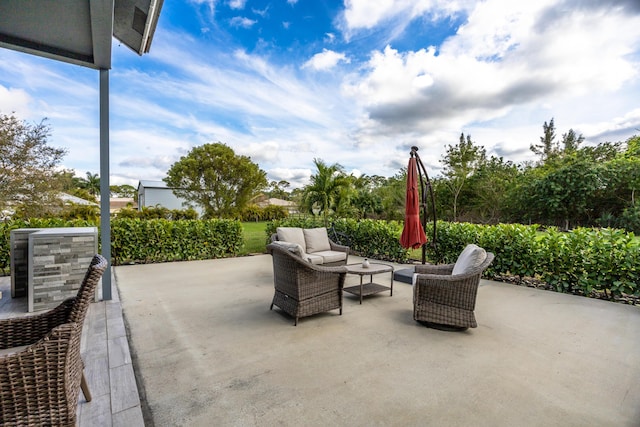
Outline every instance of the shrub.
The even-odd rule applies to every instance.
[[[268,221],[286,218],[289,215],[287,210],[283,206],[269,205],[263,208],[257,205],[249,205],[240,212],[239,219],[246,222],[251,221],[259,222],[262,221]]]
[[[112,248],[112,262],[116,265],[130,263],[145,263],[210,259],[236,255],[240,251],[243,242],[241,222],[233,220],[214,219],[210,220],[179,220],[171,221],[163,219],[157,219],[145,220],[124,218],[126,219],[114,219],[111,224]]]
[[[556,291],[586,295],[590,295],[594,291],[602,292],[609,297],[619,297],[625,294],[640,295],[640,241],[631,233],[614,229],[596,229],[578,228],[568,232],[561,232],[553,227],[539,234],[535,225],[503,224],[489,226],[463,223],[450,223],[439,221],[437,225],[438,238],[436,248],[427,245],[429,259],[446,263],[455,262],[460,251],[469,243],[475,243],[495,254],[495,260],[485,272],[486,277],[491,278],[501,275],[511,275],[523,277],[538,277],[553,287]]]

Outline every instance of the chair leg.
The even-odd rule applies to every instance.
[[[273,302],[270,306],[270,310],[274,309],[273,308],[273,304],[274,306]]]
[[[86,401],[91,403],[92,398],[85,376],[83,371],[82,373],[80,386]]]

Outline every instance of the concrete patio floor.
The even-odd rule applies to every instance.
[[[261,255],[243,258],[115,267],[116,274],[146,426],[309,426],[332,425],[367,426],[640,426],[640,308],[483,280],[479,291],[476,310],[479,327],[460,333],[440,331],[426,328],[412,319],[412,286],[395,281],[393,298],[387,292],[366,298],[361,306],[356,297],[345,293],[342,317],[335,311],[301,319],[297,327],[280,309],[268,310],[273,293],[271,256]],[[358,276],[347,276],[348,284],[357,284]],[[380,284],[389,281],[387,274],[380,276]]]

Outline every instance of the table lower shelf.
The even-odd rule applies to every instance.
[[[371,282],[365,284],[346,287],[342,291],[347,292],[357,296],[366,296],[382,292],[391,290],[390,287]]]

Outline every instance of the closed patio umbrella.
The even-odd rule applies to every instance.
[[[405,248],[411,248],[415,249],[419,248],[427,242],[426,235],[420,219],[420,198],[417,179],[417,161],[412,155],[409,160],[407,176],[405,218],[403,230],[400,239],[400,244]]]

